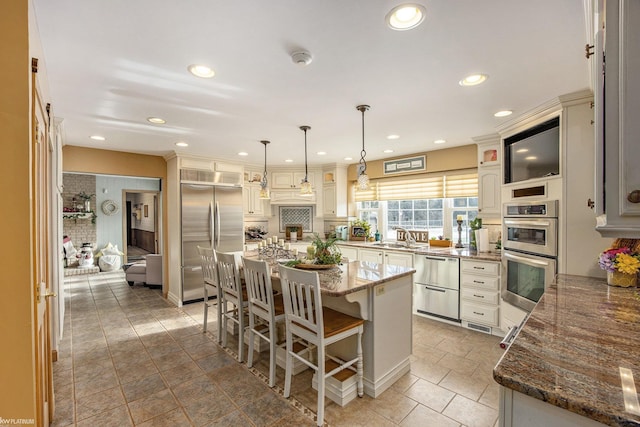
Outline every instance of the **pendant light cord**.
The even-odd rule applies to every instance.
[[[364,119],[365,111],[366,111],[371,107],[367,105],[360,105],[356,107],[362,114],[362,146],[360,162],[358,162],[364,166],[361,170],[361,174],[365,173],[366,169],[366,162],[365,158],[366,154],[365,145],[365,130]]]
[[[271,141],[261,140],[263,141],[259,141],[264,145],[264,167],[262,183],[261,182],[262,187],[266,187],[267,183],[267,146],[270,142]]]
[[[308,182],[308,173],[307,154],[307,132],[310,128],[309,126],[303,125],[304,126],[300,126],[300,129],[304,131],[305,147],[305,177],[304,182]]]

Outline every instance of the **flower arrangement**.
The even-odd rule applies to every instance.
[[[621,273],[633,275],[633,274],[637,274],[640,269],[640,254],[631,251],[631,249],[627,247],[623,247],[619,248],[614,248],[604,251],[599,258],[599,264],[600,268],[608,272],[612,273],[617,271]]]

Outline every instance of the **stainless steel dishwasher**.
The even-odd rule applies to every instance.
[[[450,320],[460,322],[459,307],[459,258],[440,256],[422,255],[416,254],[414,258],[414,266],[416,270],[414,277],[414,309],[419,313],[426,314]]]

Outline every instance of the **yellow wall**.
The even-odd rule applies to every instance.
[[[2,262],[2,275],[0,279],[0,376],[0,417],[7,419],[16,418],[36,418],[34,344],[32,274],[32,254],[30,182],[30,98],[29,1],[0,1],[0,51],[2,55],[2,66],[0,70],[0,126],[2,130],[2,146],[3,154],[0,158],[0,190],[4,196],[0,208],[0,233],[3,243],[0,247],[0,258]]]
[[[163,238],[162,253],[165,254],[164,259],[167,259],[168,247],[168,223],[166,219],[167,211],[167,193],[166,189],[167,181],[167,167],[165,159],[160,156],[156,156],[114,151],[72,146],[63,146],[63,164],[62,168],[64,172],[75,172],[142,177],[160,178],[162,191],[162,210],[163,214],[162,225],[162,234]],[[164,277],[168,278],[168,266],[165,261],[164,270]],[[163,287],[163,293],[166,297],[168,290],[167,283]]]
[[[391,157],[381,160],[367,161],[367,175],[372,179],[384,177],[383,170],[383,162],[389,160],[400,159],[422,155],[426,155],[426,171],[407,173],[409,174],[394,174],[393,176],[407,175],[440,172],[453,170],[477,168],[477,146],[474,144],[463,146],[401,156]],[[348,171],[347,180],[351,182],[357,179],[356,173],[357,163],[349,166]]]

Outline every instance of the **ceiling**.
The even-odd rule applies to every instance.
[[[587,37],[583,0],[417,0],[426,7],[426,18],[420,26],[410,31],[394,31],[386,26],[385,16],[400,0],[188,0],[86,0],[34,0],[54,114],[64,120],[65,144],[158,155],[176,152],[263,165],[265,148],[259,141],[268,139],[268,166],[304,165],[304,135],[299,126],[308,124],[308,164],[357,163],[362,146],[362,116],[355,106],[368,103],[372,108],[365,114],[365,141],[367,161],[468,144],[472,137],[490,134],[507,121],[559,95],[589,87],[588,63],[583,54]],[[196,78],[187,71],[189,64],[206,63],[217,72],[213,79]],[[481,85],[466,88],[457,84],[464,76],[484,72],[490,77]],[[314,60],[305,67],[292,63],[291,52],[308,49]],[[497,118],[492,115],[502,109],[514,110],[513,117]],[[145,119],[154,116],[167,120],[165,125],[153,125]],[[91,141],[90,135],[103,135],[107,141]],[[175,147],[177,141],[188,142],[188,148]],[[400,135],[397,140],[386,139],[389,134]],[[446,144],[433,144],[436,139],[446,139]]]

